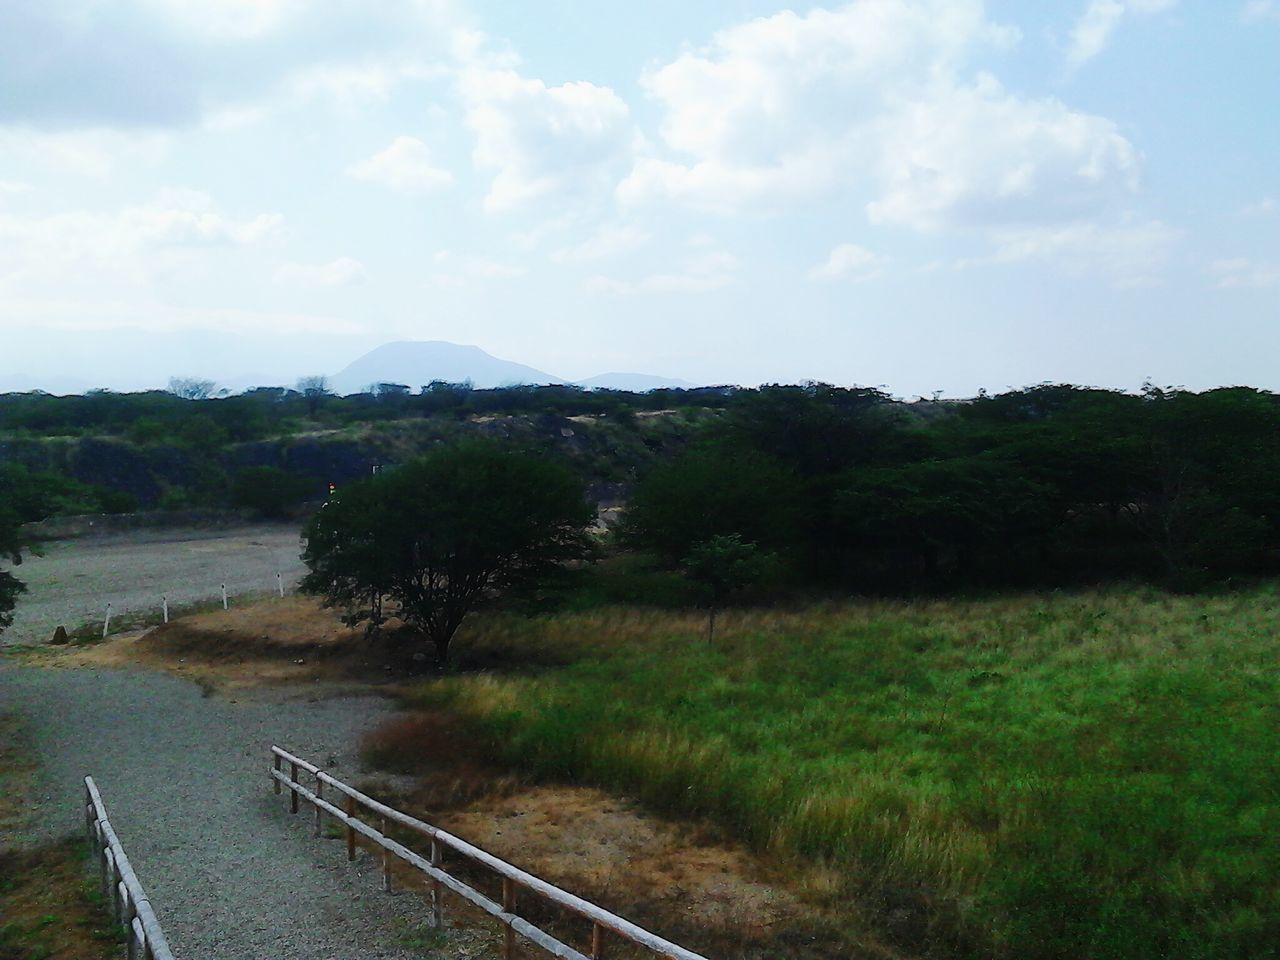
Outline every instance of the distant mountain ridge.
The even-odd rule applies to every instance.
[[[591,389],[607,389],[638,392],[664,388],[688,389],[699,385],[685,380],[633,372],[609,372],[574,382],[521,363],[495,357],[477,346],[440,341],[399,341],[384,344],[357,358],[337,373],[328,376],[329,387],[339,394],[359,393],[378,383],[405,384],[415,391],[435,380],[457,383],[470,381],[475,388],[486,389],[514,385],[562,384]],[[38,391],[62,395],[75,395],[102,388],[125,392],[165,388],[166,381],[155,382],[155,370],[141,373],[114,364],[105,369],[101,378],[92,381],[79,377],[0,370],[0,393]],[[298,378],[275,372],[255,371],[218,374],[193,359],[173,374],[214,381],[219,390],[235,394],[261,387],[294,387]]]
[[[399,341],[384,344],[357,359],[329,379],[331,388],[337,393],[348,394],[361,392],[378,383],[404,384],[415,390],[435,380],[459,383],[469,381],[477,388],[486,389],[515,385],[570,384],[567,380],[523,364],[498,358],[473,345],[460,345],[445,341]],[[605,373],[573,384],[584,388],[641,391],[670,387],[686,388],[695,386],[692,382],[640,373]]]

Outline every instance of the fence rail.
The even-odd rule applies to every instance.
[[[128,960],[173,960],[172,952],[152,908],[148,895],[137,877],[118,837],[108,819],[102,797],[92,777],[85,777],[86,797],[85,812],[86,828],[100,865],[103,892],[110,902],[114,917],[126,930],[128,937]]]
[[[391,856],[398,858],[431,878],[431,910],[433,923],[438,927],[442,924],[442,897],[445,887],[499,921],[504,927],[504,958],[513,958],[517,934],[549,953],[564,960],[604,960],[606,933],[645,948],[656,956],[673,960],[702,960],[706,958],[658,936],[602,908],[515,867],[477,847],[438,828],[377,801],[282,748],[273,745],[271,777],[277,794],[284,787],[290,791],[290,812],[298,813],[300,797],[315,807],[315,835],[319,837],[324,813],[345,825],[348,860],[355,858],[356,835],[365,837],[383,850],[383,889],[391,890]],[[582,953],[517,914],[520,892],[530,892],[592,923],[590,954]],[[444,850],[448,849],[498,874],[503,884],[501,905],[443,870]],[[390,822],[427,838],[431,842],[429,859],[385,835]],[[378,830],[356,815],[359,807],[381,818]],[[324,797],[326,786],[341,796],[342,808]],[[314,791],[298,781],[302,771],[314,779]]]

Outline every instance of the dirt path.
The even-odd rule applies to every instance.
[[[214,531],[186,530],[157,531],[48,543],[43,548],[44,556],[29,556],[14,573],[29,587],[19,602],[13,626],[0,636],[0,644],[46,643],[60,624],[71,630],[82,623],[101,621],[107,601],[112,602],[113,616],[159,610],[162,594],[175,606],[218,597],[224,581],[231,596],[268,592],[277,588],[276,572],[282,573],[286,587],[291,587],[303,573],[297,527],[276,525]]]
[[[41,765],[33,826],[17,839],[34,845],[81,829],[82,776],[92,774],[98,782],[115,825],[150,895],[179,959],[239,960],[262,956],[319,960],[445,956],[409,946],[430,939],[422,902],[410,894],[386,895],[377,882],[378,865],[362,852],[355,864],[348,864],[338,841],[313,839],[310,819],[290,816],[284,799],[273,794],[266,775],[269,744],[276,741],[339,771],[356,772],[351,749],[362,733],[387,713],[385,702],[370,697],[308,701],[272,691],[230,701],[204,697],[195,685],[150,671],[51,669],[9,666],[0,661],[0,711],[21,713],[28,719]]]

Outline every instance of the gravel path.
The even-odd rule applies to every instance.
[[[360,735],[388,712],[386,703],[373,697],[306,701],[269,694],[236,702],[204,697],[197,686],[161,674],[137,670],[78,670],[7,666],[0,661],[0,712],[16,711],[28,717],[42,766],[37,801],[40,826],[18,841],[33,843],[81,830],[82,776],[92,774],[101,788],[110,816],[151,898],[179,960],[244,960],[261,957],[331,960],[423,957],[405,946],[405,939],[424,930],[426,910],[412,894],[387,895],[381,891],[379,865],[363,852],[349,865],[340,841],[313,839],[310,816],[290,817],[284,796],[275,796],[268,782],[269,746],[274,741],[339,772],[357,773],[352,751]]]
[[[44,556],[28,556],[14,572],[29,588],[16,607],[14,625],[0,636],[0,644],[46,643],[60,624],[72,629],[86,622],[101,622],[106,602],[111,601],[114,617],[142,611],[159,612],[162,595],[167,595],[171,606],[217,598],[223,581],[232,596],[273,591],[277,585],[276,572],[282,572],[286,588],[293,586],[304,571],[297,526],[266,525],[232,530],[184,530],[148,531],[50,543],[43,546]]]

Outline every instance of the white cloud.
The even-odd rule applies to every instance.
[[[405,193],[423,193],[440,187],[452,181],[452,176],[448,171],[433,165],[429,148],[420,140],[407,136],[399,136],[389,146],[367,159],[348,168],[347,174],[356,179],[380,183]]]
[[[1243,216],[1250,217],[1262,217],[1269,216],[1280,210],[1280,205],[1271,197],[1265,197],[1254,203],[1248,204],[1241,208],[1240,212]]]
[[[1280,23],[1280,5],[1274,0],[1248,0],[1241,9],[1240,16],[1244,22],[1254,22],[1262,20],[1271,20]]]
[[[275,278],[276,282],[304,287],[338,287],[361,283],[367,279],[367,272],[361,261],[348,257],[339,257],[327,263],[321,264],[286,263],[276,269]]]
[[[469,280],[508,280],[525,276],[528,271],[526,267],[481,256],[467,255],[459,255],[447,250],[440,250],[434,256],[434,261],[438,269],[431,277],[431,281],[437,285],[449,286],[458,285]]]
[[[1046,261],[1070,274],[1101,273],[1110,276],[1114,285],[1121,287],[1149,286],[1159,282],[1161,270],[1182,233],[1157,220],[1141,222],[1126,218],[1119,223],[1107,225],[1089,221],[1079,221],[1060,225],[1001,229],[992,234],[998,247],[992,257],[962,261],[960,267],[996,263],[1014,263],[1030,261]]]
[[[606,191],[633,156],[639,138],[626,104],[612,89],[581,81],[549,86],[537,79],[527,78],[513,70],[471,65],[463,69],[458,83],[466,106],[466,123],[476,138],[472,156],[478,168],[494,172],[484,206],[491,211],[507,211],[550,196]]]
[[[142,0],[141,6],[151,8],[186,31],[213,37],[241,39],[253,39],[282,28],[308,6],[307,0]]]
[[[274,312],[228,308],[195,308],[143,300],[116,301],[95,298],[88,301],[61,298],[35,299],[10,298],[5,300],[5,309],[0,312],[0,330],[34,326],[46,329],[97,331],[105,329],[134,329],[159,333],[179,331],[202,330],[234,334],[261,335],[265,330],[276,336],[297,335],[341,335],[363,332],[359,325],[347,320],[330,316],[287,312]]]
[[[984,76],[971,86],[950,88],[901,112],[882,126],[881,196],[867,205],[868,218],[874,223],[902,225],[926,232],[957,225],[993,225],[1067,219],[1092,211],[1135,185],[1138,163],[1136,152],[1111,121],[1074,111],[1055,99],[1027,100],[1005,93],[994,78]]]
[[[95,270],[102,283],[145,282],[158,271],[169,271],[200,256],[202,249],[248,245],[260,242],[278,233],[283,221],[279,214],[263,213],[240,220],[223,214],[208,195],[189,190],[164,190],[153,202],[108,212],[78,210],[37,217],[0,216],[0,253],[6,265],[5,281],[11,283],[21,278],[61,289],[71,276],[82,282]]]
[[[7,195],[14,195],[30,191],[30,185],[24,182],[5,180],[0,180],[0,196]]]
[[[375,4],[342,0],[54,0],[0,4],[0,86],[7,94],[0,102],[0,122],[69,129],[160,127],[181,128],[200,122],[226,123],[234,114],[246,120],[263,104],[324,94],[338,98],[384,96],[391,85],[422,73],[424,63],[442,62],[449,54],[449,34],[462,16],[452,0],[380,0]]]
[[[881,274],[887,262],[887,258],[859,245],[848,243],[836,246],[830,253],[826,260],[814,266],[808,273],[809,280],[827,280],[845,277],[858,281],[871,279]]]
[[[1280,286],[1280,262],[1266,263],[1246,258],[1233,258],[1214,261],[1211,266],[1211,272],[1216,278],[1216,287],[1227,289],[1254,288],[1260,289]]]
[[[167,156],[171,140],[169,135],[147,132],[126,132],[103,129],[72,131],[51,131],[22,127],[0,127],[0,156],[6,160],[6,168],[44,174],[54,172],[99,179],[108,178],[122,168],[129,169],[156,165]]]
[[[689,52],[644,76],[643,85],[665,111],[660,133],[669,155],[648,151],[617,190],[626,204],[665,196],[726,214],[842,193],[867,196],[867,215],[875,222],[928,230],[957,225],[1003,224],[1078,216],[1134,185],[1138,163],[1136,153],[1110,120],[1071,109],[1056,99],[1028,99],[1008,92],[989,74],[969,75],[968,64],[980,53],[1005,49],[1019,39],[1016,31],[989,21],[979,0],[858,0],[834,10],[817,9],[803,16],[788,11],[720,31],[706,48]]]
[[[606,259],[637,249],[650,241],[651,235],[645,231],[629,226],[610,225],[599,228],[587,239],[576,245],[559,249],[551,254],[551,260],[558,262],[582,262]]]
[[[1177,0],[1097,0],[1091,1],[1072,28],[1070,35],[1071,42],[1066,55],[1068,68],[1075,69],[1097,56],[1105,50],[1126,14],[1149,15],[1164,12],[1176,5]]]
[[[740,267],[739,259],[726,252],[710,252],[693,256],[679,272],[654,274],[635,281],[615,279],[603,276],[596,276],[586,280],[585,287],[589,292],[622,295],[676,293],[703,293],[727,287],[734,281]]]

